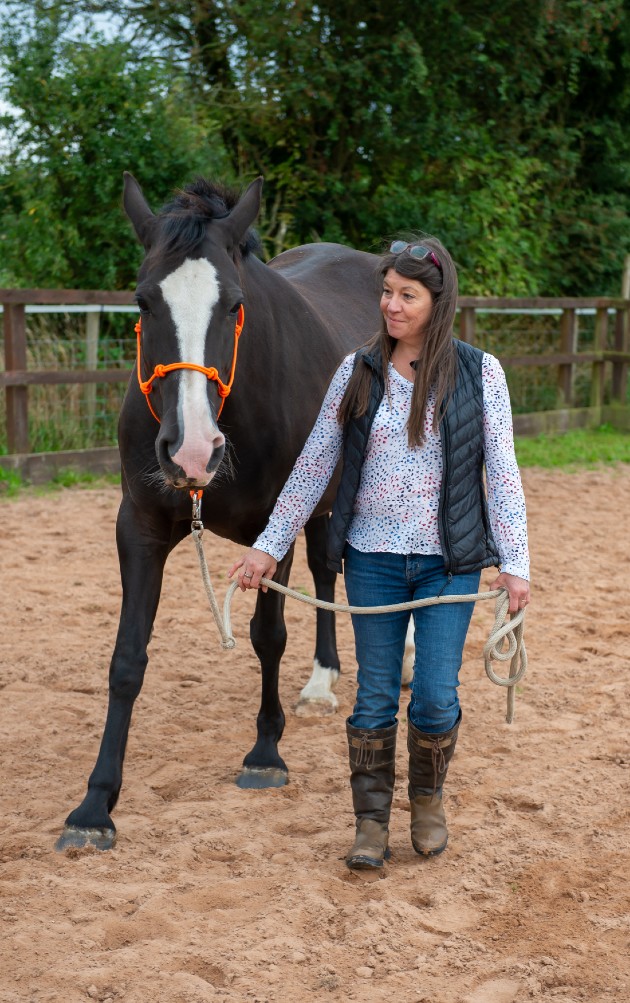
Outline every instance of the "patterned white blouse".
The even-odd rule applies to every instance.
[[[442,472],[442,452],[440,434],[432,429],[435,400],[431,394],[425,418],[425,440],[423,446],[409,448],[406,425],[413,385],[389,365],[389,386],[375,415],[364,459],[361,478],[348,535],[349,545],[362,552],[387,552],[401,554],[441,554],[438,526],[438,509]],[[504,372],[498,360],[485,352],[482,362],[484,445],[489,518],[503,571],[529,580],[529,563],[525,501],[514,449],[510,400]],[[313,429],[279,497],[267,525],[253,546],[280,560],[314,510],[342,454],[343,431],[337,420],[338,408],[353,368],[354,353],[346,357],[333,377]]]

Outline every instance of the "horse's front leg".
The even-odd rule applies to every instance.
[[[316,615],[316,644],[312,675],[300,694],[296,708],[297,716],[324,716],[334,713],[338,707],[338,701],[334,691],[340,672],[340,664],[337,652],[335,614],[318,608]],[[324,515],[309,520],[305,527],[308,564],[314,581],[316,597],[327,602],[334,602],[337,573],[328,568],[326,561],[327,532],[329,516]]]
[[[118,799],[122,782],[123,763],[134,702],[140,692],[148,659],[147,648],[160,597],[164,565],[170,549],[170,524],[149,526],[127,496],[123,499],[118,516],[116,533],[122,584],[122,603],[118,633],[109,673],[109,700],[106,721],[96,764],[89,778],[87,794],[83,801],[67,818],[63,832],[56,844],[57,850],[89,844],[104,850],[112,847],[116,837],[116,829],[110,814]]]
[[[262,682],[261,702],[257,720],[257,740],[252,750],[244,757],[242,769],[236,782],[239,787],[246,789],[258,789],[284,786],[288,781],[288,768],[278,752],[278,745],[284,729],[285,717],[279,698],[279,674],[280,662],[286,646],[287,634],[284,618],[285,596],[270,588],[266,593],[259,591],[254,614],[250,623],[250,639],[261,664]],[[287,584],[293,557],[293,546],[278,565],[274,580],[283,585]]]

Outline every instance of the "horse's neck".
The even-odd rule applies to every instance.
[[[278,309],[278,304],[284,301],[291,305],[304,303],[303,297],[295,287],[285,276],[271,268],[255,256],[250,256],[243,264],[244,285],[246,289],[250,289],[255,296],[257,306],[268,309]]]
[[[256,258],[248,262],[244,277],[243,288],[245,296],[245,323],[243,338],[247,337],[248,327],[251,335],[250,344],[254,341],[258,347],[266,347],[266,367],[280,361],[285,366],[287,358],[308,348],[309,342],[314,336],[323,341],[321,348],[325,348],[326,331],[315,311],[292,282]]]

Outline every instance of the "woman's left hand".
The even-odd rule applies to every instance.
[[[519,577],[503,572],[489,585],[491,590],[503,588],[508,591],[510,600],[509,607],[509,612],[514,613],[526,607],[530,601],[530,587],[528,581]]]
[[[238,569],[238,586],[244,592],[248,589],[260,589],[264,592],[268,592],[268,586],[260,584],[262,578],[272,578],[277,568],[277,560],[264,551],[251,547],[232,565],[228,572],[228,577],[231,578]]]

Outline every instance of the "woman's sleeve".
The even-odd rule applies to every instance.
[[[529,559],[525,500],[514,448],[511,406],[505,374],[498,360],[484,352],[482,370],[484,413],[484,444],[489,516],[491,529],[499,552],[501,571],[529,580]]]
[[[343,431],[337,420],[338,408],[353,368],[354,356],[350,354],[341,364],[332,379],[313,428],[275,505],[266,528],[254,543],[254,547],[270,554],[278,561],[283,557],[314,510],[326,488],[341,456],[343,437]]]

